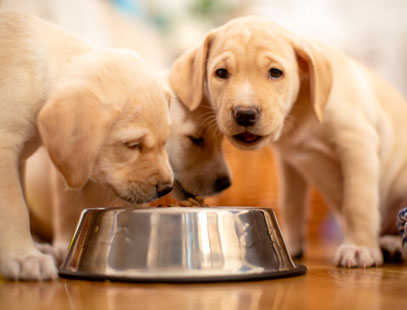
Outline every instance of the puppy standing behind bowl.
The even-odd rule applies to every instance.
[[[229,187],[231,183],[229,171],[222,152],[222,143],[223,137],[218,130],[213,109],[207,102],[202,102],[197,108],[192,111],[184,105],[175,96],[171,98],[170,113],[172,121],[169,138],[166,146],[175,178],[173,195],[178,199],[182,200],[192,197],[213,195]],[[31,214],[40,223],[33,232],[47,239],[53,239],[53,247],[52,252],[58,261],[62,260],[65,256],[79,217],[83,209],[100,206],[122,207],[125,203],[117,198],[111,191],[90,180],[80,189],[67,190],[64,186],[63,181],[53,166],[44,150],[40,150],[27,161],[25,177],[25,191]],[[167,79],[165,74],[164,83]],[[39,178],[43,182],[38,182]],[[44,248],[49,252],[49,248]]]
[[[183,200],[191,197],[200,196],[208,196],[216,194],[228,188],[231,184],[231,179],[229,169],[225,161],[222,146],[223,137],[218,128],[216,122],[216,114],[209,102],[203,101],[196,108],[192,109],[180,102],[177,95],[175,96],[170,107],[170,112],[172,120],[170,135],[167,144],[167,149],[172,169],[173,169],[175,178],[173,195],[178,199]]]
[[[316,42],[307,42],[269,21],[256,17],[247,17],[234,20],[208,34],[201,46],[184,54],[174,64],[170,78],[171,86],[178,94],[182,102],[193,107],[203,100],[208,100],[217,112],[217,122],[221,131],[239,148],[256,149],[272,141],[279,156],[283,189],[282,204],[285,217],[288,246],[295,257],[302,252],[304,244],[305,200],[309,185],[315,185],[338,213],[344,225],[344,241],[336,251],[335,260],[337,265],[349,267],[367,267],[382,264],[382,255],[379,248],[379,235],[396,234],[395,218],[398,210],[407,199],[407,108],[406,102],[396,90],[369,70],[335,49]]]
[[[1,96],[0,135],[0,266],[0,275],[12,279],[52,279],[58,276],[52,257],[41,253],[36,249],[29,231],[28,213],[21,184],[24,162],[41,144],[45,146],[53,162],[69,187],[80,188],[90,179],[105,185],[123,199],[133,202],[147,202],[169,191],[172,185],[173,177],[164,145],[169,133],[169,117],[166,95],[157,78],[150,72],[150,68],[133,52],[121,50],[97,50],[56,26],[28,14],[1,11],[0,16],[0,92]]]

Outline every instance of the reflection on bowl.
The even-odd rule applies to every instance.
[[[305,266],[294,264],[283,241],[274,212],[270,209],[240,207],[186,208],[168,208],[127,209],[107,208],[88,209],[83,212],[69,249],[68,254],[60,269],[60,276],[71,277],[133,281],[193,282],[260,279],[292,276],[305,274]]]

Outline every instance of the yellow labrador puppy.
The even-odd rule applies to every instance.
[[[216,123],[216,116],[215,112],[208,101],[202,101],[197,108],[191,110],[189,107],[180,102],[176,95],[172,100],[170,108],[170,113],[172,121],[170,133],[166,148],[168,152],[171,165],[175,177],[173,194],[179,200],[184,200],[191,197],[200,196],[208,196],[216,194],[226,189],[231,185],[231,181],[229,169],[225,161],[222,149],[222,144],[223,136],[220,132]]]
[[[167,146],[171,167],[173,168],[175,180],[173,193],[177,199],[182,200],[192,197],[213,195],[227,188],[231,185],[229,170],[224,159],[221,144],[223,137],[217,128],[213,110],[205,101],[196,110],[190,111],[175,97],[171,99],[170,114],[172,121]],[[31,213],[37,224],[33,232],[47,240],[52,238],[52,249],[46,244],[37,244],[42,251],[54,254],[56,259],[60,262],[65,257],[69,243],[72,237],[82,210],[86,208],[101,206],[121,207],[125,205],[122,200],[118,200],[112,191],[90,180],[81,189],[66,189],[62,178],[53,166],[45,150],[41,149],[28,159],[25,174],[25,192]]]
[[[395,215],[402,202],[407,200],[407,104],[400,94],[387,83],[364,66],[335,49],[317,42],[305,41],[269,21],[256,17],[246,17],[234,20],[208,34],[202,45],[181,56],[174,64],[170,81],[180,100],[193,109],[203,100],[208,100],[217,112],[217,122],[221,132],[228,137],[233,144],[240,148],[255,149],[272,142],[280,156],[283,191],[282,202],[286,221],[288,245],[293,255],[299,255],[303,248],[305,214],[304,206],[308,185],[315,185],[339,214],[343,222],[344,238],[342,245],[336,250],[335,259],[337,265],[349,267],[368,267],[382,264],[382,256],[379,246],[379,236],[385,234],[396,234]]]
[[[0,12],[0,95],[0,137],[0,272],[2,276],[13,279],[53,279],[58,275],[51,256],[42,254],[35,247],[29,230],[28,213],[21,184],[21,175],[25,161],[40,145],[44,145],[58,170],[63,176],[68,187],[80,188],[90,179],[105,185],[122,198],[131,202],[146,202],[165,194],[171,190],[173,178],[164,146],[169,134],[169,116],[166,95],[158,79],[150,72],[150,68],[135,54],[129,51],[95,50],[84,42],[51,24],[26,14],[9,12]]]

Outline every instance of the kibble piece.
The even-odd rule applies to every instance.
[[[179,202],[179,204],[160,205],[157,206],[157,208],[177,207],[209,207],[209,205],[205,204],[203,198],[199,196],[194,197],[196,198],[188,198],[188,200],[184,200]]]

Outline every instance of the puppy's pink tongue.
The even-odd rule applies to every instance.
[[[252,134],[248,132],[244,132],[243,134],[242,132],[242,135],[245,141],[249,142],[253,142],[256,141],[257,137],[257,135]]]

